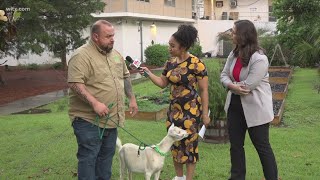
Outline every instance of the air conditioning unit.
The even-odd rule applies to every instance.
[[[196,19],[197,17],[197,13],[196,12],[192,12],[192,19]]]
[[[237,6],[237,0],[230,0],[230,7],[232,8],[236,8]]]

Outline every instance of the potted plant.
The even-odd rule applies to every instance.
[[[224,65],[224,61],[218,60],[208,60],[204,63],[206,63],[208,73],[209,85],[209,103],[210,117],[211,121],[206,131],[204,138],[204,142],[217,143],[224,143],[228,142],[227,122],[224,107],[225,102],[227,93],[225,89],[220,81],[220,74]]]

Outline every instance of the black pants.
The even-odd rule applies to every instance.
[[[263,169],[264,175],[267,180],[278,180],[278,174],[276,160],[269,142],[269,123],[249,128],[248,129],[241,103],[240,96],[233,94],[231,100],[227,115],[228,121],[228,128],[231,147],[230,146],[231,166],[231,175],[230,180],[245,180],[246,170],[246,164],[244,146],[245,135],[247,130],[248,130],[251,140],[254,146],[258,153]]]

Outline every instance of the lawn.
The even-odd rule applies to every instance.
[[[35,115],[18,115],[0,116],[0,125],[1,129],[0,134],[0,179],[75,179],[75,175],[77,164],[76,154],[77,146],[73,131],[68,118],[66,110],[66,99],[47,106],[53,109],[52,113]],[[289,86],[289,92],[286,101],[286,106],[284,116],[284,125],[277,127],[272,127],[270,131],[271,142],[276,156],[279,170],[279,175],[285,180],[312,180],[319,179],[320,175],[320,130],[319,132],[320,124],[320,96],[313,87],[316,80],[316,70],[312,69],[296,69],[293,75],[293,78]],[[214,144],[200,143],[199,148],[201,158],[197,166],[195,177],[196,180],[219,180],[227,179],[229,174],[229,144]],[[164,121],[152,122],[133,120],[128,120],[126,123],[126,129],[148,144],[157,143],[165,136],[166,132],[164,125]],[[258,156],[248,137],[245,144],[247,163],[247,180],[260,180],[263,176]],[[174,175],[174,170],[170,156],[168,156],[165,163],[161,176],[162,180],[171,180]],[[123,142],[130,142],[138,144],[138,142],[127,134],[123,130],[119,129],[119,135]],[[119,165],[117,156],[115,156],[113,167],[113,180],[119,179]],[[134,179],[140,180],[144,177],[139,174],[135,174]]]

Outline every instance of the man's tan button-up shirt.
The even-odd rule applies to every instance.
[[[124,78],[130,78],[129,72],[123,58],[116,50],[112,50],[110,53],[106,53],[97,47],[94,42],[90,40],[89,42],[76,50],[69,61],[68,68],[68,83],[83,83],[86,87],[89,93],[102,103],[106,104],[107,106],[112,103],[113,107],[109,110],[111,121],[107,121],[107,128],[112,128],[116,127],[115,122],[122,127],[125,119],[125,107],[124,103],[125,99],[124,88]],[[71,120],[73,121],[75,117],[80,117],[92,123],[96,123],[96,114],[88,102],[83,101],[81,98],[70,89],[69,94],[70,99],[69,102],[69,115]],[[106,124],[104,119],[100,121],[99,126],[103,128]]]

